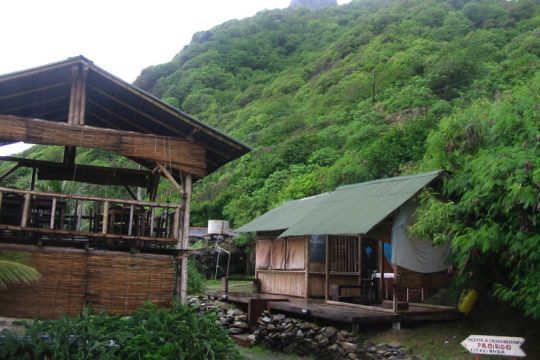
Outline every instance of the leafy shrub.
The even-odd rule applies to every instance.
[[[188,277],[187,292],[190,294],[196,294],[200,293],[204,289],[204,285],[205,279],[204,277],[197,267],[195,262],[189,259],[188,264]]]
[[[65,317],[59,320],[40,320],[22,323],[26,331],[23,335],[6,329],[0,333],[0,358],[38,359],[43,358],[68,359],[237,359],[241,357],[223,329],[217,325],[215,314],[198,315],[194,310],[179,304],[174,304],[171,309],[160,309],[150,303],[142,307],[130,317],[110,316],[103,313],[94,316],[88,308],[80,317],[71,318]]]

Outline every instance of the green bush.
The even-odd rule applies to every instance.
[[[23,335],[6,329],[0,333],[0,359],[40,359],[44,358],[67,359],[239,359],[240,355],[226,333],[216,322],[215,314],[198,315],[194,310],[182,305],[174,304],[171,309],[160,309],[150,303],[142,307],[130,317],[110,316],[103,313],[94,316],[88,309],[82,316],[73,318],[65,317],[59,320],[40,320],[22,323],[26,331]]]
[[[188,262],[188,279],[187,290],[188,294],[197,294],[202,292],[204,288],[205,279],[201,272],[198,269],[194,261],[190,260]]]

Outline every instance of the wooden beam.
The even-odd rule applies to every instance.
[[[30,186],[30,190],[35,190],[36,174],[36,167],[32,167],[31,182]]]
[[[0,115],[0,132],[5,140],[18,141],[47,145],[79,146],[102,149],[116,152],[127,157],[133,157],[168,163],[174,168],[202,178],[206,173],[206,152],[204,146],[178,138],[161,136],[86,126],[73,125],[65,123],[52,122],[39,119],[31,119],[6,115]]]
[[[218,133],[207,128],[201,124],[191,119],[187,116],[179,116],[178,110],[174,110],[169,106],[147,94],[132,86],[126,83],[120,81],[115,77],[105,73],[97,68],[91,64],[92,69],[97,72],[102,76],[118,85],[124,89],[138,96],[143,98],[150,103],[155,106],[163,110],[177,118],[180,118],[184,121],[197,128],[211,136],[218,139],[239,150],[243,148],[242,146],[227,138],[223,136]]]
[[[28,102],[23,105],[20,105],[13,107],[5,109],[2,109],[2,113],[7,114],[9,114],[22,109],[27,109],[33,107],[31,106],[39,105],[43,105],[52,102],[62,100],[69,100],[69,97],[66,95],[61,95],[63,96],[59,96],[42,100],[30,103]]]
[[[35,93],[37,92],[50,90],[67,85],[71,82],[66,81],[45,86],[33,88],[26,90],[8,94],[9,95],[0,96],[0,101],[2,101],[26,95]]]
[[[35,167],[39,169],[38,175],[38,179],[43,180],[66,180],[83,182],[102,185],[111,185],[145,187],[147,186],[151,175],[151,171],[122,168],[114,168],[84,165],[79,164],[65,167],[63,163],[6,156],[0,156],[0,161],[18,162],[17,167]]]
[[[167,169],[166,167],[159,163],[156,163],[156,164],[162,172],[172,184],[181,195],[183,193],[183,189],[173,176]]]
[[[69,103],[68,124],[75,124],[75,117],[77,102],[77,88],[79,76],[80,68],[79,64],[77,64],[72,66],[71,77],[71,82],[70,99]]]
[[[3,181],[5,179],[20,167],[19,163],[18,165],[17,163],[16,165],[6,172],[0,176],[0,181]]]

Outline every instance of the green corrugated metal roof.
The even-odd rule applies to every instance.
[[[288,229],[279,237],[297,236],[321,234],[365,234],[427,185],[442,174],[442,170],[415,175],[381,179],[363,183],[339,187],[335,191],[319,197],[310,198],[288,202],[256,219],[238,230],[246,232]],[[301,211],[294,211],[298,207]],[[303,200],[309,203],[302,204]]]
[[[237,232],[245,232],[268,231],[283,230],[287,229],[303,216],[314,208],[318,202],[322,201],[329,194],[327,193],[322,194],[306,198],[286,202],[276,208],[271,210],[250,222],[235,230]]]

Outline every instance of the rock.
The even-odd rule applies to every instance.
[[[262,320],[264,323],[268,323],[267,324],[272,322],[272,319],[269,317],[263,317]]]
[[[239,334],[243,332],[243,330],[239,328],[236,328],[232,327],[228,329],[229,333],[234,334]]]
[[[357,349],[357,345],[349,342],[340,342],[339,345],[347,352],[355,352]]]
[[[354,353],[349,353],[348,358],[354,360],[358,359],[358,356]]]
[[[326,337],[330,339],[334,337],[338,331],[333,327],[330,326],[326,328],[325,333]]]
[[[275,314],[273,318],[274,322],[276,322],[284,320],[287,317],[283,314]]]

